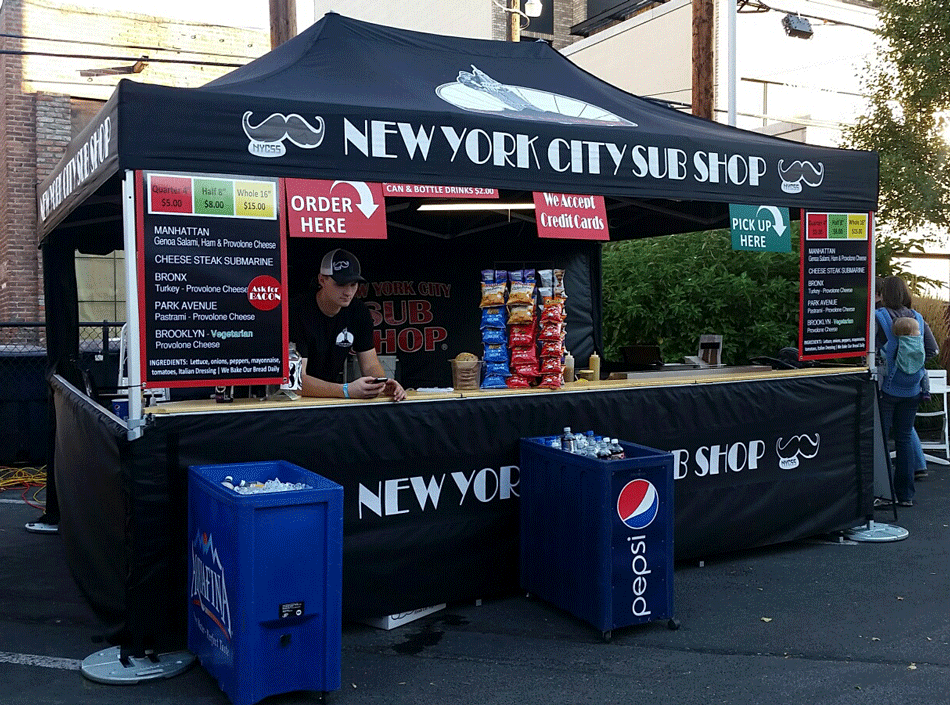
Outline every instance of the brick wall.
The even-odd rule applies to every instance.
[[[134,13],[112,12],[104,14],[76,3],[69,4],[46,0],[1,0],[0,23],[0,46],[9,51],[21,51],[26,55],[0,54],[0,136],[0,298],[0,321],[33,322],[45,320],[41,256],[38,249],[36,214],[36,187],[58,163],[70,141],[97,112],[97,103],[107,100],[121,76],[82,77],[80,70],[128,65],[141,56],[176,60],[181,63],[152,62],[143,72],[125,78],[181,87],[201,85],[232,70],[233,66],[206,66],[210,63],[242,65],[270,50],[269,32],[171,21]],[[39,52],[72,55],[65,57],[40,56]],[[42,42],[24,37],[40,37],[59,41]],[[88,57],[119,57],[124,60]]]
[[[0,100],[0,127],[3,137],[3,145],[0,151],[0,263],[0,321],[38,321],[38,261],[33,234],[35,230],[35,209],[34,205],[36,176],[34,126],[34,96],[21,94],[19,86],[22,75],[22,57],[12,54],[5,54],[0,59],[4,89]],[[1,26],[4,34],[19,34],[22,29],[22,16],[20,0],[4,0]],[[4,37],[4,49],[17,50],[16,40]]]

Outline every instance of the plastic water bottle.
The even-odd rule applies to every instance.
[[[561,446],[562,450],[573,453],[577,451],[577,444],[575,436],[572,433],[570,427],[565,427],[561,439]]]

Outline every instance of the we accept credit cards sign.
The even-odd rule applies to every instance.
[[[765,205],[730,205],[730,221],[733,250],[745,250],[769,252],[790,252],[790,221],[788,209]]]

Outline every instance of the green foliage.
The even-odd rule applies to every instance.
[[[855,148],[877,150],[880,156],[880,194],[879,223],[893,230],[898,238],[926,225],[950,227],[950,152],[946,140],[950,102],[950,4],[943,0],[881,0],[879,14],[884,48],[868,65],[862,92],[869,96],[869,109],[845,134],[845,145]]]
[[[604,351],[608,359],[619,360],[621,346],[638,343],[659,343],[665,359],[672,362],[697,353],[699,335],[706,333],[723,335],[723,362],[729,364],[747,364],[750,358],[760,355],[775,356],[781,347],[797,346],[799,299],[799,254],[798,223],[792,223],[792,253],[766,253],[733,251],[728,229],[612,243],[605,246],[603,256]]]

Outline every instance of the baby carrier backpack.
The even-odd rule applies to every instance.
[[[917,321],[921,334],[917,336],[897,336],[893,331],[893,320],[886,308],[881,308],[876,311],[877,320],[886,334],[887,342],[883,348],[886,370],[882,383],[882,390],[892,396],[905,397],[913,396],[920,392],[920,383],[925,372],[922,339],[924,323],[919,313],[912,311]],[[916,339],[916,344],[911,344],[911,339]]]

